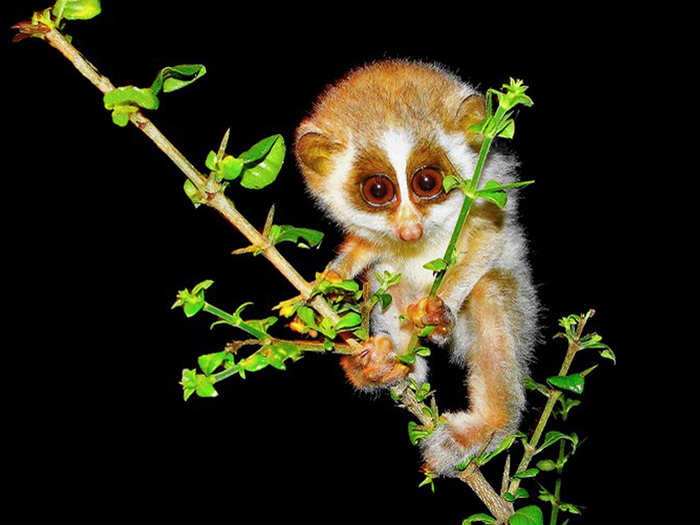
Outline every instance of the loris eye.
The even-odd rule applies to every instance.
[[[413,192],[421,199],[430,199],[436,197],[442,190],[443,175],[437,169],[426,167],[418,170],[413,176],[411,183]]]
[[[370,204],[374,206],[382,206],[387,204],[393,200],[395,193],[394,186],[390,179],[383,175],[373,175],[364,180],[361,187],[361,192],[364,199]]]

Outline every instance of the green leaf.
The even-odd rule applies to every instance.
[[[531,505],[517,510],[508,520],[509,525],[543,525],[543,515],[541,509],[535,505]]]
[[[539,500],[547,502],[553,505],[557,505],[557,499],[554,495],[541,485],[540,486],[538,497]]]
[[[254,303],[249,301],[243,303],[233,312],[232,316],[236,321],[237,322],[241,322],[241,317],[240,317],[243,310],[247,307],[253,304]]]
[[[585,380],[581,374],[576,373],[565,376],[556,376],[548,378],[547,382],[554,387],[570,391],[579,394],[583,392]]]
[[[418,347],[414,350],[416,355],[424,357],[430,356],[431,352],[428,348],[424,347]]]
[[[272,183],[276,179],[284,161],[286,150],[285,142],[282,136],[278,134],[262,140],[245,152],[239,156],[245,163],[240,183],[244,187],[250,189],[261,189]]]
[[[324,279],[318,282],[312,292],[312,296],[318,293],[325,294],[336,293],[347,293],[356,294],[359,290],[359,284],[353,280],[346,280],[331,282]],[[345,307],[349,307],[354,306],[349,303],[345,303]]]
[[[524,85],[522,80],[515,80],[511,78],[509,84],[503,84],[502,86],[505,90],[505,92],[494,91],[499,101],[499,108],[502,108],[507,111],[520,104],[529,107],[533,105],[533,100],[528,96],[525,93],[529,86]]]
[[[261,331],[267,334],[269,327],[273,325],[277,322],[278,318],[274,316],[271,316],[264,319],[258,320],[248,320],[243,323],[252,327],[257,330]]]
[[[427,325],[421,329],[419,333],[419,337],[427,337],[433,332],[436,327],[433,325]]]
[[[335,326],[334,329],[338,332],[348,331],[350,329],[360,325],[362,321],[362,317],[357,313],[353,312],[349,312],[341,318]]]
[[[203,355],[198,358],[198,363],[200,368],[205,375],[210,375],[226,360],[230,360],[233,356],[229,353],[225,351]]]
[[[438,258],[423,265],[423,268],[436,272],[438,272],[446,269],[448,266],[447,262],[443,258]]]
[[[493,524],[497,522],[497,520],[491,516],[483,513],[477,513],[479,514],[474,514],[463,520],[462,525],[468,525],[479,522],[489,525]]]
[[[556,413],[559,415],[565,420],[568,416],[569,411],[573,408],[581,404],[581,400],[569,398],[563,395],[560,395],[557,400],[561,406],[560,410]]]
[[[331,320],[327,318],[323,318],[321,322],[317,327],[317,330],[330,339],[334,339],[337,335],[336,331]]]
[[[507,437],[501,441],[500,445],[494,450],[490,452],[485,452],[480,455],[476,458],[476,462],[480,467],[487,463],[495,457],[511,447],[516,439],[526,437],[522,432],[516,432]]]
[[[503,496],[503,498],[507,501],[512,502],[516,500],[517,499],[525,498],[529,497],[529,494],[527,490],[523,488],[518,488],[515,494],[516,495],[511,494],[510,492],[506,492]]]
[[[165,93],[173,92],[186,86],[192,83],[206,74],[206,67],[201,64],[185,64],[183,65],[172,66],[161,69],[151,87],[151,90],[156,94],[160,93],[161,89]]]
[[[568,503],[560,503],[558,506],[560,510],[571,513],[579,515],[582,514],[581,510],[576,506],[572,504]]]
[[[130,114],[137,112],[139,107],[127,105],[123,105],[121,106],[117,106],[112,112],[112,117],[113,123],[120,127],[124,127],[128,126]]]
[[[204,305],[204,300],[197,300],[193,298],[191,301],[186,302],[183,306],[183,311],[187,317],[192,317],[202,309]]]
[[[498,136],[502,138],[508,139],[512,139],[514,135],[515,129],[515,125],[514,120],[510,119],[506,121],[504,126],[499,133]]]
[[[519,473],[516,473],[513,477],[513,478],[518,479],[522,479],[535,477],[539,472],[539,468],[531,468]]]
[[[433,477],[427,474],[423,480],[418,486],[419,488],[423,486],[428,485],[430,486],[432,492],[435,493],[435,486],[434,482]]]
[[[359,339],[365,341],[363,340],[367,340],[369,336],[367,332],[364,328],[358,328],[354,330],[353,329],[353,334]]]
[[[219,394],[216,391],[213,386],[213,380],[211,377],[200,374],[197,374],[195,378],[195,390],[198,396],[203,397],[215,397]]]
[[[449,193],[453,189],[458,186],[462,184],[462,180],[458,177],[453,175],[449,175],[443,179],[443,188],[446,193]]]
[[[201,205],[200,197],[200,193],[194,184],[188,179],[186,179],[183,188],[187,196],[196,208]]]
[[[554,461],[549,459],[545,459],[538,462],[537,463],[537,468],[542,471],[547,472],[554,470],[557,466],[555,462]]]
[[[101,5],[100,0],[58,0],[54,6],[52,13],[55,16],[62,16],[62,18],[69,20],[87,20],[95,17],[101,13]]]
[[[204,291],[200,290],[197,294],[193,293],[186,289],[178,292],[177,299],[171,308],[173,309],[178,307],[182,307],[187,317],[191,317],[201,310],[204,306]]]
[[[314,312],[310,307],[306,306],[299,306],[296,313],[301,320],[308,326],[315,329],[316,327],[315,316]]]
[[[212,280],[206,280],[196,284],[193,288],[191,293],[196,294],[211,287],[214,283],[214,281]]]
[[[382,311],[386,311],[391,304],[393,300],[393,299],[392,295],[385,293],[379,293],[381,294],[377,294],[378,300],[379,301],[381,305]]]
[[[408,422],[408,429],[409,437],[411,444],[416,445],[420,439],[427,437],[432,434],[432,430],[426,428],[418,425],[415,421]]]
[[[205,161],[205,164],[207,168],[211,171],[217,171],[217,166],[218,162],[217,157],[217,153],[213,151],[210,150]]]
[[[226,155],[218,165],[219,169],[218,171],[224,180],[236,180],[242,172],[244,165],[244,163],[242,159],[234,157],[230,155]]]
[[[261,140],[252,146],[246,151],[239,156],[245,163],[254,163],[262,161],[272,148],[278,139],[282,139],[282,135],[276,134]]]
[[[481,190],[477,191],[477,196],[494,202],[499,208],[503,209],[507,202],[507,196],[506,192],[500,189],[501,185],[496,181],[491,180],[487,182]]]
[[[196,371],[193,369],[183,369],[182,373],[182,377],[180,383],[183,388],[183,397],[186,402],[195,391],[196,385],[195,379],[196,375]]]
[[[396,358],[403,363],[408,364],[413,364],[415,361],[416,354],[412,352],[408,352],[408,353],[397,355]]]
[[[525,377],[523,381],[525,386],[527,390],[531,390],[532,391],[536,390],[549,398],[549,388],[542,384],[535,382],[531,377]]]
[[[576,314],[571,314],[558,320],[558,324],[564,329],[566,333],[566,337],[570,340],[575,337],[575,331],[578,324],[581,320],[581,316]]]
[[[271,226],[268,238],[272,244],[277,244],[283,242],[292,242],[296,243],[300,246],[313,247],[319,246],[325,234],[316,230],[305,228],[299,228],[288,225],[275,225]],[[299,239],[303,239],[307,244],[303,244]]]
[[[616,364],[616,358],[614,353],[610,347],[607,347],[599,353],[604,358],[609,359],[613,361],[613,364]]]
[[[257,351],[249,356],[245,359],[239,362],[239,366],[243,369],[250,372],[256,372],[268,366],[269,362],[267,358],[259,351]]]
[[[391,273],[388,271],[384,271],[383,275],[378,272],[375,272],[375,276],[380,283],[384,290],[399,283],[401,279],[401,274],[397,273]]]
[[[492,183],[488,191],[502,191],[524,187],[532,184],[536,181],[532,180],[527,181],[523,181],[502,185],[496,181],[489,181],[489,183]]]
[[[562,439],[566,439],[572,443],[573,449],[575,451],[578,445],[578,437],[574,432],[570,435],[565,434],[559,431],[548,431],[541,445],[537,449],[536,453],[540,453],[545,449],[550,446]]]
[[[145,88],[139,88],[132,86],[125,86],[116,88],[106,93],[103,98],[103,102],[106,109],[111,110],[123,105],[138,106],[145,109],[154,110],[159,107],[159,101],[157,96],[151,89]]]

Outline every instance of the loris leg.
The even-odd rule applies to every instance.
[[[523,358],[517,354],[525,351],[517,346],[523,335],[525,340],[530,339],[523,333],[532,322],[527,321],[522,310],[523,300],[519,297],[518,282],[510,273],[494,270],[482,277],[475,285],[458,315],[454,333],[454,352],[465,352],[468,369],[468,388],[469,410],[464,412],[446,413],[446,424],[441,426],[424,444],[424,456],[429,466],[437,473],[445,475],[454,474],[454,466],[471,455],[496,448],[502,439],[516,429],[524,402],[523,373]]]

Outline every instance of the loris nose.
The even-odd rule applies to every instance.
[[[418,240],[422,237],[423,231],[422,226],[418,222],[405,225],[400,227],[398,232],[400,237],[402,241],[410,242]]]

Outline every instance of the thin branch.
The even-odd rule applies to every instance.
[[[546,403],[536,427],[531,437],[525,446],[525,452],[515,474],[524,472],[528,468],[529,464],[536,452],[542,434],[545,428],[557,401],[561,394],[561,390],[551,389]],[[589,310],[581,319],[578,324],[574,337],[570,340],[565,358],[558,375],[563,376],[567,375],[569,369],[575,355],[580,348],[579,343],[582,332],[587,322],[594,314],[595,310]],[[520,479],[512,479],[508,492],[515,495],[520,483]]]
[[[265,237],[244,218],[236,209],[232,201],[219,191],[213,178],[202,175],[142,112],[138,111],[130,115],[129,120],[156,144],[159,149],[179,168],[201,193],[203,203],[217,210],[224,218],[244,235],[252,245],[261,247],[261,252],[275,267],[300,293],[305,300],[310,299],[313,288],[279,252],[274,246],[269,245]],[[109,79],[101,74],[75,47],[70,44],[58,30],[52,29],[44,34],[44,39],[74,65],[76,69],[104,94],[116,88]],[[512,507],[500,497],[474,464],[460,474],[459,479],[468,484],[500,522],[504,522],[512,513]],[[406,381],[402,380],[397,384],[401,391],[400,397],[405,407],[423,424],[432,426],[432,420],[422,412]],[[309,302],[319,314],[330,319],[334,324],[339,321],[339,317],[322,296],[316,296]],[[360,345],[357,341],[348,340],[346,344],[352,348],[352,353],[356,353]]]
[[[507,488],[510,477],[510,471],[511,457],[509,452],[506,456],[502,478],[501,489],[500,493],[501,497],[507,492]]]
[[[503,499],[500,496],[486,479],[478,468],[476,464],[472,462],[465,470],[459,473],[458,479],[467,484],[477,496],[486,506],[499,523],[504,523],[513,513],[513,509],[511,505]],[[394,392],[398,396],[402,406],[411,412],[418,420],[422,425],[428,428],[432,428],[433,424],[433,418],[422,411],[422,406],[415,397],[414,393],[408,386],[407,381],[403,381],[393,388]]]
[[[174,163],[206,198],[204,202],[222,215],[254,245],[265,246],[261,252],[295,288],[307,299],[311,296],[312,287],[278,251],[274,246],[266,245],[266,240],[236,209],[232,201],[220,192],[213,191],[213,179],[206,179],[158,129],[142,112],[139,111],[130,115],[130,121],[154,142],[158,148],[170,158]],[[77,70],[102,92],[106,93],[116,88],[109,79],[101,74],[74,46],[67,41],[60,31],[53,29],[45,34],[45,39],[75,66]],[[322,297],[316,296],[310,303],[322,316],[327,317],[334,323],[338,323],[339,317]]]

